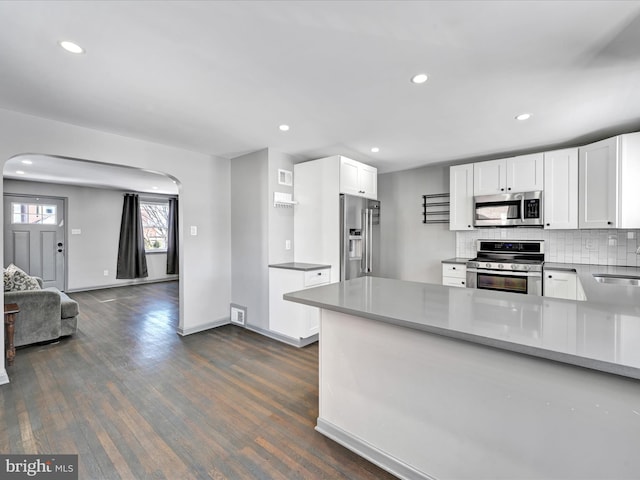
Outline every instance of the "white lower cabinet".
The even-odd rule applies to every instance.
[[[442,263],[442,284],[445,286],[451,286],[465,288],[466,286],[466,264],[460,264]]]
[[[558,298],[573,300],[578,300],[578,281],[577,274],[573,272],[560,271],[554,270],[546,270],[544,273],[544,296]]]
[[[297,340],[308,338],[319,332],[320,309],[283,300],[283,294],[330,283],[330,267],[310,270],[272,267],[269,270],[269,329],[275,332]]]

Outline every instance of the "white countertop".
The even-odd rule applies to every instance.
[[[598,283],[592,275],[597,274],[623,275],[640,277],[640,268],[634,267],[607,265],[575,264],[545,262],[544,269],[546,271],[555,270],[576,272],[582,286],[588,302],[595,303],[609,304],[610,308],[615,308],[617,312],[638,315],[640,315],[640,287],[636,286],[627,286]]]
[[[291,270],[304,271],[310,271],[327,269],[331,268],[331,265],[321,264],[317,264],[297,262],[285,262],[287,263],[273,264],[268,265],[271,268],[275,268]]]
[[[630,377],[640,380],[640,307],[631,300],[621,305],[599,301],[574,301],[485,290],[453,288],[439,285],[371,277],[362,277],[356,279],[286,294],[284,299],[387,323],[565,363]],[[614,287],[636,289],[640,287]],[[590,297],[585,284],[585,293]],[[631,291],[634,300],[637,294]]]
[[[441,263],[452,264],[465,264],[472,259],[468,258],[462,257],[455,257],[453,258],[446,259],[441,261]]]

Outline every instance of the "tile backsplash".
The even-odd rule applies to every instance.
[[[476,256],[476,240],[481,239],[512,240],[545,240],[545,261],[550,262],[629,266],[640,266],[640,255],[635,253],[640,245],[638,237],[640,230],[547,230],[535,228],[489,228],[456,232],[456,256],[461,257],[472,258]]]

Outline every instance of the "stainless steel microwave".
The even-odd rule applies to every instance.
[[[480,196],[474,196],[474,226],[479,227],[516,227],[520,226],[533,227],[543,227],[542,191],[535,191],[533,192],[512,193]]]

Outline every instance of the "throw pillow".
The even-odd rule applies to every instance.
[[[9,286],[9,291],[40,290],[40,286],[37,280],[29,275],[21,269],[13,264],[11,264],[5,271],[4,279],[5,285],[5,291],[7,291],[7,286]],[[7,272],[9,272],[11,278],[8,283],[6,277]]]
[[[12,276],[13,278],[13,270],[8,269],[10,268],[5,268],[3,272],[4,288],[4,292],[9,291],[12,289],[13,283]]]

